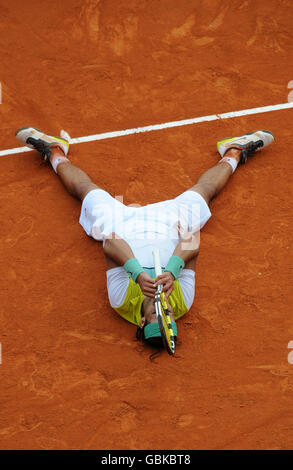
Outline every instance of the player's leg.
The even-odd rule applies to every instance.
[[[74,165],[67,159],[63,159],[64,155],[62,151],[59,147],[55,147],[51,149],[50,161],[53,167],[55,164],[57,174],[64,186],[71,195],[81,200],[82,201],[88,193],[94,189],[99,189],[99,186],[96,185],[84,171]],[[56,166],[56,164],[59,158],[60,160]]]
[[[225,139],[217,143],[217,148],[222,158],[218,163],[218,164],[208,170],[202,175],[194,186],[189,189],[196,192],[203,197],[208,204],[213,198],[217,196],[224,187],[237,167],[239,163],[246,163],[248,156],[252,156],[259,149],[268,145],[273,142],[274,136],[268,131],[256,131],[253,133],[246,134],[240,137]]]
[[[201,175],[196,184],[189,189],[192,190],[200,194],[205,200],[209,204],[212,199],[218,195],[227,183],[231,176],[233,172],[231,165],[226,161],[220,160],[215,166],[209,169]],[[226,156],[235,159],[236,162],[239,163],[241,155],[241,151],[237,149],[230,149],[226,154]]]
[[[63,131],[61,131],[61,136],[59,137],[48,135],[37,129],[32,127],[24,127],[16,130],[16,138],[27,146],[36,150],[42,155],[44,162],[49,160],[54,170],[58,175],[65,187],[71,195],[81,200],[83,200],[88,193],[94,189],[100,189],[97,185],[93,183],[86,173],[72,164],[66,156],[67,156],[69,148],[68,135]]]

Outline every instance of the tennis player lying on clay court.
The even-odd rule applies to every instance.
[[[194,299],[195,287],[195,265],[199,250],[199,231],[211,216],[209,203],[223,188],[239,164],[246,163],[248,156],[252,156],[257,150],[272,143],[275,137],[268,131],[258,131],[238,137],[221,140],[216,145],[221,158],[218,163],[203,174],[194,186],[173,199],[141,207],[130,207],[123,204],[93,182],[86,173],[72,164],[67,157],[69,146],[63,130],[60,137],[49,136],[32,127],[24,127],[16,131],[16,137],[24,144],[40,152],[44,160],[48,160],[69,193],[82,201],[80,223],[88,235],[102,242],[107,266],[107,284],[109,300],[114,310],[125,319],[139,327],[140,336],[146,341],[158,347],[163,344],[155,312],[154,299],[157,286],[162,283],[169,308],[175,338],[177,334],[176,321],[190,309]],[[163,274],[155,279],[152,253],[154,248],[159,249]]]

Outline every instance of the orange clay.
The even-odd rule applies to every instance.
[[[174,197],[195,183],[201,173],[218,161],[216,142],[220,139],[261,128],[274,131],[277,143],[262,151],[237,171],[220,196],[211,205],[213,216],[201,233],[201,251],[197,265],[196,300],[190,312],[178,322],[179,341],[174,359],[165,352],[152,363],[149,359],[152,350],[135,341],[135,327],[122,320],[108,305],[104,259],[101,246],[86,236],[78,222],[80,204],[66,193],[52,169],[42,164],[36,152],[1,157],[1,241],[0,340],[3,352],[0,367],[0,449],[292,449],[292,412],[293,366],[287,362],[289,340],[293,340],[292,297],[292,110],[288,110],[207,123],[72,146],[70,159],[113,195],[123,195],[125,203],[145,204]],[[0,0],[2,105],[0,103],[1,149],[18,146],[13,133],[20,126],[31,125],[53,134],[64,127],[73,137],[286,102],[288,93],[287,84],[293,78],[291,1],[265,0],[192,2],[188,0],[69,1],[29,2]]]

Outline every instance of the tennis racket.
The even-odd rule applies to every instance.
[[[165,294],[162,290],[164,285],[159,285],[156,292],[155,297],[155,309],[158,322],[164,345],[170,355],[173,355],[175,352],[175,342],[173,329],[172,327],[171,320],[167,304],[165,298]],[[153,251],[153,256],[156,276],[162,274],[160,259],[160,254],[158,248]]]

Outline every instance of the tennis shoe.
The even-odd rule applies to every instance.
[[[248,157],[253,155],[257,151],[264,147],[270,145],[274,140],[274,136],[271,132],[263,130],[259,130],[252,133],[248,133],[242,136],[238,137],[226,138],[222,140],[217,142],[217,149],[221,156],[223,158],[226,153],[229,149],[237,149],[241,150],[241,158],[239,163],[242,164],[246,163]]]
[[[22,127],[16,131],[15,135],[18,140],[27,146],[36,150],[40,153],[44,161],[49,160],[51,153],[51,149],[55,147],[59,147],[66,156],[68,154],[69,146],[69,142],[63,137],[68,135],[61,131],[61,137],[52,136],[45,134],[41,131],[35,128],[31,127]]]

